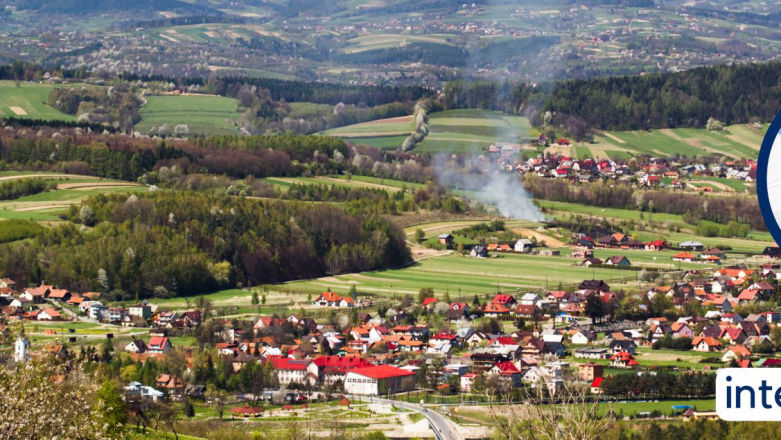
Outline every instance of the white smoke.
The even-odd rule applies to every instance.
[[[545,217],[539,209],[533,202],[533,198],[524,187],[519,176],[514,173],[482,172],[477,166],[470,166],[458,167],[455,160],[448,160],[447,156],[441,155],[434,158],[434,166],[439,184],[455,189],[468,192],[468,196],[486,204],[495,206],[502,215],[509,218],[536,221],[544,221]],[[465,160],[467,164],[475,164],[485,159],[472,157]]]

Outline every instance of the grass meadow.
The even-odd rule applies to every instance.
[[[147,102],[141,109],[141,121],[135,126],[136,130],[142,133],[149,133],[151,129],[157,128],[167,123],[172,131],[176,125],[184,124],[188,126],[190,133],[207,134],[238,134],[238,129],[235,123],[242,117],[238,110],[238,101],[232,98],[215,96],[193,95],[182,96],[171,95],[169,96],[146,96]]]

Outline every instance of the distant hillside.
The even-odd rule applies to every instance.
[[[215,9],[201,5],[193,4],[177,0],[18,0],[10,2],[20,10],[31,10],[52,13],[75,15],[88,15],[119,11],[125,12],[142,11],[147,11],[151,13],[159,11],[170,11],[189,14],[220,13]]]

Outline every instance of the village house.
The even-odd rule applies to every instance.
[[[478,258],[487,258],[488,256],[488,252],[485,246],[480,245],[476,245],[471,248],[470,252],[470,256]]]
[[[604,369],[603,365],[598,364],[591,362],[586,363],[578,365],[578,379],[584,381],[593,381],[595,378],[603,376]]]
[[[415,372],[387,365],[381,365],[354,369],[347,372],[344,387],[346,393],[360,395],[383,395],[399,393],[413,390],[415,386]]]
[[[607,359],[610,353],[610,351],[606,348],[581,348],[575,350],[575,358],[592,359]]]
[[[528,253],[533,249],[534,245],[532,241],[526,238],[522,238],[515,241],[514,248],[515,252]]]
[[[312,304],[314,305],[324,307],[353,307],[354,303],[353,299],[348,297],[343,297],[333,292],[328,291],[323,293],[313,300]]]
[[[491,369],[489,369],[487,374],[496,376],[499,378],[500,386],[505,389],[510,388],[515,388],[520,386],[522,377],[521,372],[515,365],[514,362],[506,361],[496,363]]]
[[[590,343],[596,340],[596,332],[589,330],[577,330],[571,337],[570,339],[573,344],[580,345],[585,345]]]
[[[45,308],[39,312],[37,316],[37,320],[56,321],[61,320],[61,314],[54,308]]]
[[[152,353],[164,353],[174,349],[168,337],[162,336],[152,336],[149,341],[147,345],[147,352]]]
[[[608,266],[612,266],[627,267],[632,266],[628,258],[624,256],[610,256],[605,260],[604,264]]]
[[[717,339],[710,337],[703,337],[697,336],[692,341],[692,350],[702,352],[711,352],[720,350],[722,345]]]
[[[449,246],[453,244],[454,236],[448,233],[443,233],[438,235],[438,239],[439,243],[444,245]]]
[[[285,386],[291,383],[295,383],[302,384],[307,383],[312,386],[316,384],[319,378],[319,367],[310,359],[301,359],[301,360],[284,357],[271,357],[267,359],[271,365],[277,376],[278,381],[280,385]]]
[[[146,304],[136,304],[128,307],[128,315],[131,316],[138,317],[145,320],[150,318],[152,315],[152,309],[150,305]]]
[[[477,373],[468,373],[460,376],[460,387],[461,391],[467,393],[471,392],[474,381],[477,376]]]
[[[639,365],[631,353],[625,351],[621,351],[612,355],[610,358],[611,361],[610,364],[611,367],[620,368],[631,368]]]
[[[144,353],[147,349],[146,343],[142,340],[138,339],[133,339],[124,347],[124,351],[132,353]]]
[[[637,345],[634,341],[630,340],[614,340],[609,347],[612,354],[617,354],[622,352],[626,352],[630,354],[634,355],[636,351]]]
[[[483,312],[486,317],[497,318],[502,318],[509,315],[510,309],[502,305],[494,303],[489,303],[484,307]]]

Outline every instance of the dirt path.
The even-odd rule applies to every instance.
[[[15,211],[20,212],[34,211],[41,210],[53,209],[67,207],[75,202],[47,202],[43,204],[26,206],[12,209]]]
[[[531,239],[532,237],[536,238],[538,242],[544,241],[548,247],[564,247],[566,244],[555,238],[527,228],[516,228],[512,230],[525,238]]]
[[[626,141],[608,132],[605,131],[598,133],[620,144],[626,144]]]
[[[721,182],[710,181],[702,180],[692,180],[688,183],[693,184],[699,184],[707,186],[711,186],[725,192],[735,192],[735,190],[727,185]]]
[[[137,186],[140,187],[140,185],[134,183],[128,182],[81,182],[77,183],[62,183],[57,185],[57,190],[66,189],[89,190],[101,188],[106,187],[133,187]]]

